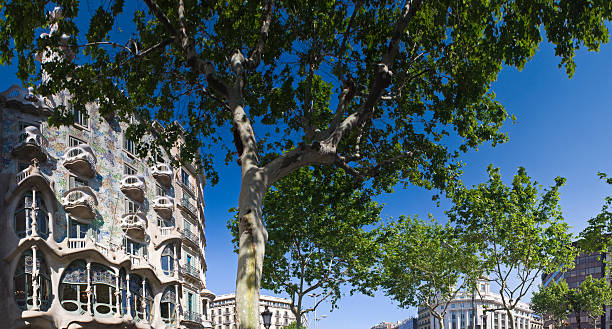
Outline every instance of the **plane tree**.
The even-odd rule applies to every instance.
[[[35,1],[0,0],[0,64],[17,64],[19,78],[45,96],[67,92],[71,96],[53,105],[52,124],[69,124],[74,120],[73,109],[80,110],[93,101],[107,119],[131,122],[127,137],[136,140],[158,124],[159,138],[139,141],[138,152],[142,157],[152,149],[167,148],[183,133],[186,140],[180,155],[185,162],[200,149],[202,156],[201,166],[213,183],[218,180],[212,156],[225,149],[227,161],[239,161],[241,182],[238,198],[240,243],[236,285],[237,316],[240,329],[255,329],[260,321],[257,308],[267,233],[260,212],[265,194],[272,185],[299,168],[315,164],[338,167],[376,189],[388,191],[398,183],[445,190],[460,174],[459,155],[484,143],[498,144],[508,139],[500,129],[509,116],[490,88],[504,65],[521,68],[534,56],[545,35],[569,76],[575,72],[574,51],[583,47],[595,52],[608,38],[607,23],[612,15],[612,4],[608,1],[545,0],[540,1],[474,0],[468,2],[415,0],[398,1],[330,0],[287,1],[214,1],[180,0],[106,1],[97,5],[79,0]],[[186,127],[184,132],[171,122],[178,120]],[[35,64],[37,53],[43,65]]]

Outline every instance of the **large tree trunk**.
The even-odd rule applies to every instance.
[[[267,240],[267,232],[263,224],[261,215],[262,203],[267,186],[261,169],[257,167],[253,161],[247,161],[243,156],[242,169],[242,183],[239,200],[239,244],[238,263],[236,283],[236,304],[239,329],[258,329],[260,321],[259,304],[260,286],[265,248]]]
[[[445,329],[444,326],[444,318],[441,316],[435,316],[438,322],[439,328],[441,329]]]
[[[578,329],[582,329],[580,318],[580,312],[578,311],[573,312],[575,313],[575,318],[577,323]]]
[[[301,329],[302,325],[301,313],[302,313],[302,298],[301,294],[298,298],[297,309],[297,314],[295,314],[296,318],[296,329]]]
[[[513,314],[510,309],[506,309],[506,310],[510,324],[510,328],[512,329],[516,329],[515,326],[515,324]]]

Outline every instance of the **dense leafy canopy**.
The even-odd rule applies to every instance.
[[[524,168],[519,168],[509,187],[503,184],[499,169],[488,166],[489,180],[471,188],[462,188],[453,193],[452,198],[454,205],[447,214],[466,241],[478,246],[480,256],[485,264],[485,271],[493,282],[499,287],[504,310],[514,310],[518,303],[527,293],[541,274],[565,269],[573,266],[573,260],[576,255],[576,250],[572,245],[572,236],[569,232],[569,227],[563,218],[559,204],[559,188],[564,185],[565,179],[557,177],[554,185],[542,191],[542,187],[528,176]],[[514,322],[509,311],[510,322],[514,329]]]
[[[263,217],[268,233],[268,239],[262,279],[262,287],[278,293],[284,293],[290,296],[292,311],[298,320],[298,328],[303,327],[301,320],[305,314],[311,312],[324,300],[330,301],[333,308],[342,294],[341,288],[345,285],[351,285],[351,292],[357,290],[367,293],[372,285],[371,269],[375,265],[377,248],[376,235],[370,227],[378,222],[381,207],[371,199],[370,191],[357,192],[353,189],[355,182],[350,176],[340,170],[331,171],[330,167],[320,167],[313,169],[301,168],[273,186],[264,198]],[[236,217],[227,224],[232,232],[236,246],[238,237],[238,222]],[[319,294],[316,305],[306,305],[306,296],[311,293]]]
[[[554,324],[554,328],[561,328],[566,322],[571,312],[571,308],[568,298],[570,288],[565,280],[559,280],[558,282],[553,280],[548,286],[544,287],[540,286],[539,291],[534,292],[530,302],[531,309],[537,314],[542,315],[545,321],[551,320]]]
[[[397,221],[389,223],[380,229],[382,249],[379,274],[379,284],[391,298],[399,302],[401,307],[412,307],[424,306],[428,308],[434,317],[438,320],[440,328],[444,328],[443,320],[451,302],[459,292],[474,290],[476,280],[481,279],[482,269],[475,245],[466,243],[452,226],[439,224],[434,221],[427,223],[416,218],[402,217]]]

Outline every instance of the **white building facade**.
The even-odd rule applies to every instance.
[[[237,329],[236,318],[235,294],[224,294],[216,297],[210,304],[210,318],[212,323],[213,329]],[[270,329],[280,329],[285,327],[295,321],[295,317],[290,308],[291,302],[287,299],[277,297],[260,295],[259,308],[259,313],[264,312],[266,305],[272,314],[272,319]],[[265,329],[261,319],[260,320],[260,329]],[[307,323],[303,320],[303,326],[306,327]]]
[[[449,303],[444,320],[444,329],[511,329],[510,320],[505,311],[501,310],[491,311],[503,307],[502,299],[500,295],[490,291],[490,286],[487,281],[479,283],[480,294],[477,292],[471,293],[461,292]],[[512,311],[516,329],[540,329],[541,325],[538,318],[534,317],[534,315],[528,304],[523,302],[519,302],[516,308]],[[421,306],[418,310],[419,317],[418,324],[418,329],[439,329],[439,325],[437,320],[425,307]]]

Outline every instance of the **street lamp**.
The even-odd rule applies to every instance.
[[[317,301],[317,297],[321,296],[324,293],[315,294],[317,293],[312,293],[308,294],[309,297],[313,297],[314,299],[313,311],[314,313],[314,328],[316,329],[317,327],[317,322],[322,318],[326,317],[327,316],[322,316],[321,318],[317,318],[316,313]]]
[[[269,329],[271,325],[272,312],[268,309],[268,306],[266,306],[264,311],[261,313],[263,320],[263,324],[266,329]]]

